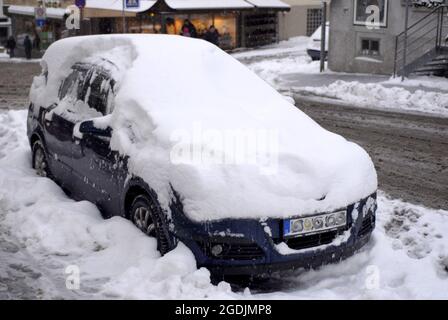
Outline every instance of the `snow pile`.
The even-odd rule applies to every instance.
[[[423,90],[427,88],[433,90],[438,90],[448,92],[448,79],[443,77],[421,76],[417,76],[419,77],[405,78],[403,82],[400,77],[393,78],[392,76],[388,81],[381,82],[386,85],[391,85],[402,86],[412,88],[421,87]]]
[[[68,198],[55,183],[48,179],[36,176],[30,167],[31,157],[25,134],[26,114],[23,110],[0,113],[0,150],[5,151],[0,156],[0,219],[4,238],[13,234],[19,257],[31,255],[39,266],[42,298],[67,298],[98,299],[108,298],[159,299],[311,299],[448,299],[448,245],[446,239],[448,232],[448,211],[429,209],[389,199],[380,193],[377,228],[370,243],[357,255],[338,264],[326,266],[314,271],[299,271],[295,274],[273,279],[263,286],[269,289],[268,293],[256,288],[250,290],[232,291],[228,283],[223,282],[216,286],[210,284],[209,273],[206,269],[197,269],[192,253],[181,244],[171,253],[163,257],[156,251],[156,241],[145,236],[128,221],[118,217],[104,221],[95,206],[87,202],[76,202]],[[80,270],[80,288],[76,290],[66,289],[67,270],[73,270],[74,265]],[[10,275],[9,269],[19,261],[10,260],[0,266],[0,274]],[[24,265],[21,258],[22,270],[31,269],[32,265]],[[12,290],[13,282],[7,283],[7,290]],[[40,283],[35,279],[30,279],[36,287]],[[273,286],[279,290],[272,291]]]
[[[38,178],[30,167],[30,154],[25,131],[26,111],[12,111],[7,113],[0,113],[0,144],[2,152],[0,156],[0,219],[3,225],[8,227],[25,248],[36,257],[43,268],[57,276],[61,288],[65,285],[64,273],[67,267],[76,266],[81,272],[81,291],[76,291],[74,296],[69,295],[70,291],[64,288],[58,293],[72,298],[87,295],[91,298],[137,298],[141,297],[158,299],[191,298],[203,298],[209,296],[220,298],[231,289],[224,283],[217,287],[211,285],[208,271],[204,269],[197,269],[194,256],[182,243],[173,251],[161,258],[158,252],[156,241],[142,233],[130,222],[122,218],[117,217],[104,221],[97,208],[89,202],[77,202],[70,200],[54,182],[48,179]],[[52,291],[47,293],[46,298],[54,298]]]
[[[263,47],[259,49],[235,53],[232,56],[245,64],[248,68],[254,72],[267,82],[276,88],[283,89],[282,76],[290,74],[299,73],[312,74],[319,73],[320,61],[313,61],[308,55],[306,51],[310,41],[310,37],[295,37],[277,44]]]
[[[370,158],[364,150],[339,136],[326,131],[287,101],[275,90],[220,49],[204,41],[175,36],[140,35],[130,36],[115,35],[71,38],[56,42],[46,52],[42,64],[49,72],[46,86],[42,76],[34,81],[31,97],[35,104],[47,106],[58,100],[57,93],[61,82],[74,62],[103,58],[108,59],[118,67],[115,108],[109,120],[113,131],[110,147],[130,156],[129,166],[132,173],[145,179],[156,192],[162,205],[167,209],[171,196],[170,183],[182,197],[185,211],[193,220],[210,220],[231,217],[244,218],[284,217],[297,213],[306,214],[338,209],[369,195],[377,189],[376,173]],[[237,141],[246,141],[247,133],[268,133],[255,141],[251,140],[241,147],[251,161],[237,162],[234,149],[227,146],[222,137],[236,132]]]
[[[444,116],[448,116],[448,93],[434,92],[429,91],[417,90],[413,93],[403,88],[397,87],[386,87],[380,84],[372,83],[346,82],[339,80],[329,85],[321,87],[308,87],[294,88],[293,91],[297,93],[309,95],[309,94],[328,98],[337,99],[361,107],[367,107],[393,110],[397,109],[402,110],[428,113],[440,115]]]

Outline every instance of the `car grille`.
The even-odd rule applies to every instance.
[[[259,259],[264,257],[264,253],[262,249],[255,243],[236,243],[214,242],[209,242],[205,243],[200,241],[199,244],[205,254],[210,257],[214,259],[239,260],[254,260]],[[211,249],[217,245],[221,245],[223,249],[221,254],[217,255],[218,256],[213,255]]]
[[[373,217],[369,215],[364,219],[360,229],[358,232],[358,237],[362,237],[366,235],[371,232],[374,228],[374,223],[375,225],[374,219]]]
[[[296,250],[299,250],[308,248],[315,247],[331,243],[335,239],[338,234],[338,231],[327,232],[318,234],[305,236],[301,237],[297,237],[285,240],[285,241],[289,248]]]

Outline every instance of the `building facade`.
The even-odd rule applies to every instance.
[[[0,0],[0,46],[2,46],[6,43],[7,39],[12,33],[11,19],[8,17],[4,15],[3,8],[3,0]]]
[[[140,7],[135,9],[126,9],[124,13],[126,17],[124,25],[122,15],[122,0],[87,0],[82,14],[83,18],[81,34],[134,33],[148,33],[181,34],[185,20],[189,20],[194,26],[196,31],[195,37],[203,38],[205,33],[211,25],[215,26],[219,33],[219,46],[226,50],[230,50],[241,47],[255,47],[279,41],[279,13],[290,10],[289,5],[279,0],[140,0]],[[13,31],[17,38],[26,33],[34,39],[37,35],[41,41],[41,48],[44,49],[53,42],[68,34],[65,28],[65,20],[67,16],[67,7],[74,4],[74,0],[43,0],[39,1],[29,0],[5,0],[7,11],[13,22]],[[46,5],[47,16],[45,25],[37,26],[34,17],[34,7]]]
[[[361,73],[394,74],[395,54],[397,36],[405,30],[406,0],[332,0],[330,6],[330,35],[328,64],[331,70],[340,72]],[[430,13],[436,5],[442,3],[444,0],[424,1],[410,0],[409,15],[409,25],[416,23]],[[371,6],[379,7],[379,21],[371,20],[373,10]],[[422,6],[422,2],[431,3],[430,7]],[[409,38],[410,43],[416,39]],[[373,26],[371,22],[377,22]]]
[[[322,24],[322,0],[282,0],[290,6],[290,11],[280,13],[279,18],[280,40],[286,40],[292,37],[303,36],[311,36],[316,29]],[[329,17],[329,11],[327,14],[327,20]]]

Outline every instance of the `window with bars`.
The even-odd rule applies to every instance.
[[[375,39],[361,39],[361,54],[365,56],[379,56],[380,54],[380,41]]]
[[[307,36],[311,36],[322,23],[322,9],[307,9]]]

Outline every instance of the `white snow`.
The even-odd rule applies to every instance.
[[[402,81],[401,77],[391,78],[387,81],[381,83],[387,85],[397,85],[407,87],[420,87],[423,89],[428,89],[433,90],[437,89],[442,91],[446,91],[448,94],[448,79],[443,77],[427,76],[420,76],[418,77],[410,78],[406,78]]]
[[[288,90],[282,84],[282,76],[296,74],[314,74],[319,73],[320,61],[313,61],[308,55],[306,51],[310,41],[310,37],[295,37],[286,41],[282,41],[278,44],[266,46],[259,49],[233,53],[232,56],[241,61],[251,70],[271,85],[280,90]]]
[[[123,7],[123,0],[86,0],[86,8],[99,9],[109,10],[122,11]],[[130,12],[143,12],[151,8],[158,1],[148,0],[140,0],[140,4],[139,8],[125,8],[125,11]]]
[[[290,5],[282,1],[278,0],[245,0],[248,2],[259,8],[279,8],[286,9],[290,8]]]
[[[385,81],[373,79],[371,83],[366,83],[367,74],[339,73],[327,69],[324,73],[318,75],[320,62],[318,61],[312,62],[306,53],[307,46],[311,39],[307,37],[296,37],[282,42],[257,49],[234,53],[233,56],[241,61],[263,79],[276,88],[291,95],[294,92],[307,95],[312,95],[319,99],[326,98],[337,99],[357,107],[365,107],[402,112],[428,113],[439,116],[446,116],[447,112],[446,94],[448,94],[448,79],[440,77],[427,77],[423,76],[408,78],[401,82],[401,77],[389,78]],[[302,85],[294,87],[295,75],[300,83],[305,83],[308,75],[312,77],[313,85],[307,86]],[[333,79],[337,78],[339,74],[342,79],[349,79],[350,81],[339,81],[328,84]],[[362,57],[356,59],[369,59],[377,64],[383,61]],[[327,85],[319,84],[319,76]],[[321,50],[318,44],[315,48]]]
[[[178,10],[205,9],[230,9],[253,8],[253,5],[246,1],[242,0],[165,0],[166,3],[170,8]]]
[[[358,254],[338,264],[326,266],[314,271],[299,271],[292,275],[273,279],[273,285],[279,290],[266,292],[255,289],[250,290],[232,291],[228,283],[223,282],[216,286],[210,284],[209,273],[206,269],[197,269],[192,253],[182,244],[168,255],[161,257],[157,251],[155,240],[145,236],[127,221],[121,218],[103,220],[95,206],[87,202],[76,202],[68,198],[55,183],[48,179],[36,176],[30,166],[30,152],[26,137],[26,111],[8,111],[0,113],[0,222],[7,229],[1,236],[13,235],[18,240],[14,243],[39,263],[43,276],[51,279],[54,287],[42,286],[41,297],[48,298],[122,299],[345,299],[448,299],[448,273],[448,211],[430,209],[390,199],[380,192],[377,226],[370,243]],[[66,290],[66,269],[69,265],[78,267],[81,275],[79,290]],[[0,273],[9,266],[1,264]]]
[[[8,7],[8,13],[13,14],[34,16],[35,14],[35,7],[31,6],[13,5],[12,5]],[[57,19],[62,19],[65,13],[66,13],[66,9],[62,8],[52,8],[48,7],[50,8],[46,8],[46,15],[48,18]]]
[[[361,107],[377,108],[391,110],[401,110],[434,114],[448,118],[448,93],[419,90],[413,92],[401,87],[387,87],[379,83],[372,83],[348,82],[339,80],[327,86],[319,87],[307,87],[293,88],[294,92],[302,94],[310,94],[322,97],[337,99]]]
[[[363,149],[339,136],[325,130],[291,104],[271,87],[226,53],[205,41],[176,36],[162,36],[152,35],[122,36],[117,35],[70,38],[56,42],[46,52],[42,64],[48,71],[48,82],[46,86],[42,76],[35,79],[30,96],[36,106],[47,106],[58,101],[57,93],[61,82],[74,62],[104,57],[111,60],[118,68],[118,87],[110,124],[113,130],[110,147],[130,156],[129,167],[132,173],[145,179],[157,193],[162,206],[167,210],[171,195],[170,183],[182,197],[185,212],[192,220],[208,220],[249,217],[253,218],[278,217],[329,211],[341,208],[373,193],[377,187],[376,173],[371,159]],[[235,146],[234,141],[242,141],[248,145]],[[239,157],[239,147],[243,149],[243,162]],[[183,54],[184,59],[179,59],[178,52]]]

